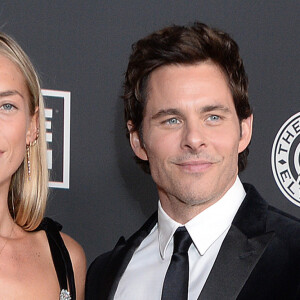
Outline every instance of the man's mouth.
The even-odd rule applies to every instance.
[[[190,161],[185,161],[177,163],[175,164],[180,167],[183,171],[193,173],[198,173],[207,171],[213,164],[213,162],[205,160],[188,160]]]

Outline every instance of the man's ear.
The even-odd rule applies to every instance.
[[[37,140],[39,131],[39,108],[37,107],[33,116],[31,117],[30,117],[28,129],[26,135],[26,143],[28,146],[31,142],[32,143]]]
[[[246,149],[249,144],[251,140],[252,134],[253,119],[253,115],[252,113],[249,117],[241,121],[241,135],[239,143],[238,152],[239,153],[240,153]]]
[[[148,160],[148,157],[146,151],[138,133],[138,131],[132,129],[135,127],[133,126],[132,121],[129,120],[127,123],[127,127],[129,131],[130,135],[130,141],[131,147],[134,152],[136,156],[143,160]]]

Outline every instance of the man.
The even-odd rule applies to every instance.
[[[298,220],[268,205],[250,184],[241,185],[238,175],[246,166],[252,132],[252,114],[247,95],[248,82],[237,44],[225,33],[200,23],[196,23],[191,27],[174,26],[163,29],[137,42],[133,47],[126,75],[124,97],[126,122],[131,145],[137,160],[145,171],[150,173],[157,186],[159,197],[158,211],[128,240],[121,238],[113,250],[97,258],[91,266],[87,275],[86,299],[219,299],[300,299],[300,224]]]

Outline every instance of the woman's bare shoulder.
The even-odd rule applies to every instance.
[[[61,232],[61,235],[68,250],[70,255],[74,272],[76,289],[77,299],[84,299],[84,291],[86,272],[86,258],[85,253],[81,245],[71,237],[70,236],[66,234]]]

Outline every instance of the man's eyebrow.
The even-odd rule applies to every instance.
[[[200,110],[201,113],[205,113],[215,111],[222,111],[225,113],[230,113],[230,109],[228,107],[221,105],[209,105],[202,107]],[[173,115],[182,116],[182,114],[179,110],[175,109],[164,109],[160,110],[152,116],[152,119],[156,119],[162,117],[170,115]]]
[[[176,109],[164,109],[160,110],[152,116],[152,119],[156,119],[161,117],[173,115],[182,116],[182,113]]]
[[[202,112],[200,113],[205,113],[215,111],[223,111],[225,113],[230,113],[230,109],[228,107],[221,105],[208,105],[203,107],[202,107],[200,111]]]
[[[0,98],[6,97],[9,96],[18,95],[23,98],[24,98],[22,94],[16,90],[6,90],[8,91],[4,91],[0,92]]]

